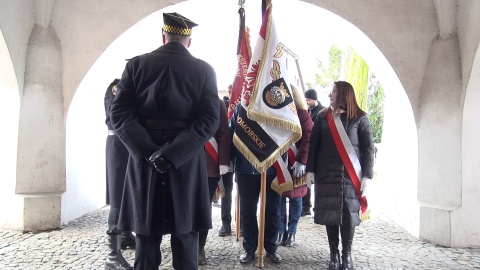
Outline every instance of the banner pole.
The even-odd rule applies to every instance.
[[[295,60],[299,76],[300,82],[301,82],[301,86],[304,93],[306,90],[305,91],[305,87],[302,75],[300,68],[299,62],[298,58],[296,59]]]
[[[264,267],[264,239],[265,223],[265,219],[266,197],[266,170],[261,173],[261,187],[260,192],[261,198],[259,224],[258,248],[258,260],[257,267],[262,268]]]
[[[240,219],[240,197],[238,188],[238,184],[235,185],[237,185],[236,192],[236,205],[235,209],[236,229],[236,241],[239,241],[241,228],[239,227],[241,226]]]

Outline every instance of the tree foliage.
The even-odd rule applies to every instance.
[[[381,85],[374,74],[372,73],[369,79],[368,96],[367,102],[368,108],[368,117],[371,123],[373,131],[374,143],[380,143],[382,138],[383,123],[384,117],[384,91]]]
[[[349,82],[353,86],[357,102],[361,109],[365,111],[367,110],[367,92],[369,68],[368,66],[361,56],[351,47],[347,51],[344,62],[345,64],[343,69],[345,81]]]
[[[384,91],[375,75],[372,72],[369,77],[369,66],[363,59],[351,46],[346,53],[335,44],[330,47],[328,54],[328,60],[324,62],[318,60],[318,69],[319,73],[315,74],[315,85],[319,85],[323,88],[331,86],[335,81],[342,80],[348,81],[354,88],[357,101],[360,107],[368,113],[368,117],[372,125],[374,141],[376,143],[381,143],[383,125],[384,109]],[[307,83],[308,88],[314,88],[314,85]]]
[[[321,72],[316,74],[316,84],[324,88],[328,86],[331,86],[333,82],[337,81],[339,79],[342,67],[343,55],[343,51],[335,43],[330,47],[328,57],[328,61],[325,65],[322,61],[318,60],[318,67]]]

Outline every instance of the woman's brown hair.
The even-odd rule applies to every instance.
[[[366,114],[359,106],[356,100],[355,93],[352,85],[345,81],[338,81],[334,82],[337,90],[335,103],[337,107],[346,110],[346,120],[355,119]],[[337,108],[333,108],[334,110]]]

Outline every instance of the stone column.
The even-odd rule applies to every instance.
[[[23,230],[32,231],[56,228],[61,225],[61,195],[65,190],[65,130],[62,87],[62,62],[61,45],[54,30],[50,25],[52,1],[36,1],[35,9],[36,19],[35,24],[32,30],[27,50],[24,91],[21,98],[19,124],[17,167],[17,181],[14,193],[23,195],[24,206],[23,211]]]
[[[421,94],[418,117],[419,162],[418,185],[418,199],[420,203],[420,226],[419,235],[421,239],[447,246],[451,246],[451,233],[452,229],[451,220],[451,212],[461,206],[462,190],[462,155],[461,151],[462,139],[461,133],[462,129],[462,83],[458,39],[454,36],[445,39],[439,38],[433,41],[427,65]]]

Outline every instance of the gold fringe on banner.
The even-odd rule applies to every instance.
[[[250,30],[248,26],[246,26],[245,29],[245,39],[247,47],[247,51],[249,58],[250,60],[252,56],[252,51],[250,43]]]
[[[301,186],[306,185],[306,175],[303,176],[299,178],[293,178],[291,182],[290,181],[285,183],[281,184],[278,183],[278,178],[273,181],[272,180],[271,188],[281,195],[285,192],[288,191],[293,190],[293,189]]]
[[[285,192],[288,191],[293,190],[294,186],[293,181],[286,182],[282,184],[279,184],[278,182],[278,178],[276,178],[273,182],[272,180],[271,188],[279,194],[281,195]]]
[[[233,135],[233,142],[236,147],[258,172],[263,172],[273,165],[274,162],[290,148],[293,143],[297,141],[301,138],[301,134],[294,134],[299,136],[293,136],[294,140],[290,139],[286,141],[283,145],[278,148],[268,157],[261,163],[258,159],[243,142],[242,142],[235,132]]]
[[[247,114],[248,118],[254,121],[268,125],[280,128],[285,129],[294,133],[290,139],[291,139],[293,143],[298,141],[301,137],[302,133],[301,125],[298,123],[292,121],[286,120],[283,118],[277,117],[273,115],[267,114],[262,113],[248,109]],[[295,112],[296,116],[298,114]]]

